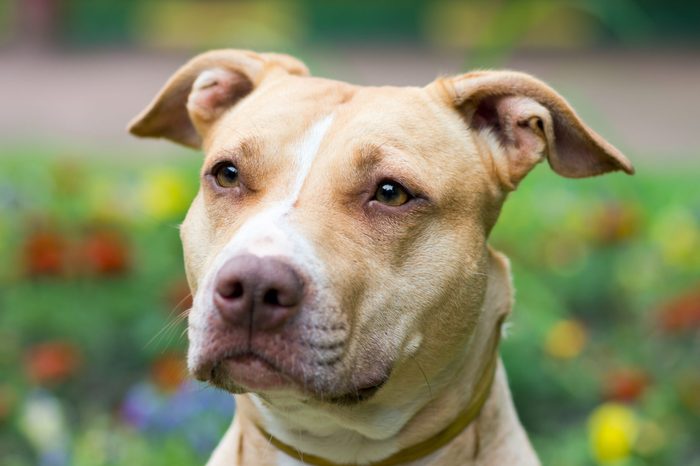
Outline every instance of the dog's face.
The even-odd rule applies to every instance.
[[[163,136],[205,150],[200,189],[181,228],[188,278],[195,297],[189,317],[189,367],[197,377],[236,393],[252,391],[271,399],[284,397],[336,409],[365,402],[402,404],[428,379],[434,384],[449,383],[449,373],[478,355],[483,338],[502,316],[483,312],[490,272],[487,239],[504,199],[533,166],[546,157],[556,172],[573,178],[618,170],[633,171],[627,159],[582,124],[564,100],[541,82],[513,72],[485,72],[438,80],[424,88],[367,88],[307,76],[304,66],[290,57],[221,50],[200,56],[178,71],[151,106],[132,124],[132,132],[146,136]]]
[[[329,402],[352,403],[367,398],[420,349],[425,361],[438,361],[438,354],[463,346],[473,331],[486,282],[484,274],[486,224],[483,217],[495,200],[483,162],[479,158],[459,156],[470,151],[460,120],[455,121],[422,89],[366,89],[306,77],[286,76],[260,89],[219,120],[209,135],[200,191],[182,227],[187,267],[196,296],[190,319],[190,366],[196,375],[234,391],[290,388]],[[275,309],[270,314],[290,313],[279,326],[256,319],[256,304],[236,323],[222,318],[216,296],[221,281],[230,280],[221,269],[251,261],[233,275],[253,274],[259,282],[269,279],[255,268],[275,267],[288,269],[301,295],[294,311]],[[284,282],[273,289],[287,293]],[[426,370],[440,369],[426,362]]]

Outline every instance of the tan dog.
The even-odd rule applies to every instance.
[[[582,123],[564,99],[543,83],[527,75],[508,71],[481,71],[437,80],[423,88],[363,87],[309,76],[305,66],[290,56],[223,49],[200,55],[178,70],[148,108],[131,123],[130,131],[138,136],[163,137],[205,151],[200,188],[181,229],[188,279],[195,297],[189,317],[189,367],[196,377],[236,394],[238,414],[210,461],[210,465],[391,464],[432,465],[528,465],[539,464],[515,413],[497,350],[500,326],[512,307],[508,259],[488,247],[487,239],[507,195],[537,163],[546,158],[555,172],[568,177],[585,177],[617,170],[634,173],[629,160]]]

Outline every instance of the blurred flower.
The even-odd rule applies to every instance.
[[[596,408],[590,416],[588,421],[589,439],[594,458],[601,464],[610,463],[627,458],[630,454],[638,432],[638,422],[633,412],[626,406],[614,403],[607,403]]]
[[[58,399],[47,392],[42,390],[36,390],[29,394],[22,407],[19,419],[19,427],[29,442],[38,452],[41,460],[40,465],[62,466],[68,464],[67,452],[69,432],[63,408]]]
[[[171,392],[177,389],[184,381],[187,375],[187,371],[184,362],[184,356],[170,353],[160,357],[153,364],[151,370],[151,376],[156,386],[165,392]]]
[[[630,367],[616,370],[605,375],[604,383],[604,397],[607,399],[624,402],[634,401],[640,397],[648,386],[650,382],[649,374],[641,369]]]
[[[85,200],[86,207],[90,217],[105,223],[112,223],[121,224],[126,222],[135,215],[134,203],[131,195],[133,188],[121,185],[113,178],[107,177],[104,174],[90,177],[85,188],[85,194],[82,196]]]
[[[580,322],[573,320],[560,320],[553,325],[547,333],[544,345],[545,350],[550,356],[560,359],[568,359],[573,358],[579,355],[583,349],[587,341],[587,332]]]
[[[140,383],[130,388],[124,401],[121,406],[120,412],[122,420],[131,426],[139,430],[145,430],[149,425],[160,410],[163,403],[164,396],[158,392],[152,384],[148,383]]]
[[[700,288],[696,288],[674,299],[662,307],[659,317],[661,327],[668,332],[676,332],[696,328],[700,328]]]
[[[102,226],[91,230],[80,244],[80,256],[82,264],[91,272],[98,275],[112,275],[124,273],[129,267],[130,258],[127,243],[123,236],[118,231]]]
[[[636,235],[639,230],[640,219],[638,211],[633,205],[616,202],[610,202],[600,206],[600,209],[596,211],[591,221],[591,233],[594,239],[599,243],[607,245],[620,243]]]
[[[79,351],[77,347],[69,343],[57,341],[55,342],[47,342],[31,347],[26,354],[26,368],[29,378],[37,383],[43,384],[60,382],[75,373],[78,369],[81,363],[81,359]]]
[[[141,198],[146,213],[158,220],[167,220],[184,213],[189,205],[191,197],[188,183],[179,173],[173,170],[166,170],[160,169],[150,173],[144,178],[141,193]]]
[[[685,208],[679,207],[662,212],[653,224],[651,230],[651,236],[659,246],[664,259],[669,265],[694,267],[700,265],[700,227],[697,220],[691,211]]]
[[[228,425],[234,412],[234,400],[232,395],[213,388],[186,381],[173,392],[165,393],[159,390],[152,383],[139,383],[129,390],[121,408],[122,419],[129,425],[146,434],[157,435],[167,434],[177,431],[181,432],[200,453],[208,454],[218,441]]]
[[[24,268],[30,276],[53,275],[61,275],[65,270],[66,248],[65,240],[53,229],[45,228],[40,228],[28,234],[24,242],[23,248]]]

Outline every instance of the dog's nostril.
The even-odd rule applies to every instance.
[[[222,287],[218,290],[220,295],[224,298],[229,299],[237,299],[242,297],[244,293],[244,289],[241,282],[235,282],[226,285],[228,286]]]
[[[240,282],[236,282],[230,294],[230,298],[239,298],[243,296],[244,292],[243,286]]]
[[[279,294],[278,290],[272,289],[267,291],[266,291],[263,297],[263,302],[270,305],[279,306],[281,305],[279,298]]]

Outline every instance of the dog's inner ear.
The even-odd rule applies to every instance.
[[[475,106],[471,120],[471,128],[477,131],[477,135],[486,139],[486,146],[498,165],[501,182],[509,189],[514,189],[522,178],[529,172],[532,167],[544,159],[546,155],[548,138],[545,131],[551,129],[551,119],[548,111],[534,100],[525,97],[507,96],[491,96],[483,99]]]
[[[480,139],[480,149],[488,151],[503,187],[507,190],[515,189],[524,176],[539,162],[546,158],[554,171],[563,176],[577,178],[597,175],[616,170],[622,170],[630,174],[634,171],[630,162],[616,149],[583,123],[566,101],[547,85],[526,74],[506,71],[500,71],[471,73],[452,79],[445,88],[454,93],[448,97],[467,121],[475,137]]]
[[[204,70],[192,84],[192,88],[187,100],[186,108],[191,120],[199,134],[203,134],[208,128],[224,111],[233,106],[236,102],[250,93],[253,88],[253,84],[249,77],[237,71],[218,68]]]
[[[266,76],[282,73],[301,75],[307,75],[308,71],[302,63],[290,56],[279,54],[261,54],[238,50],[217,50],[197,56],[177,71],[169,80],[147,108],[130,123],[129,130],[133,134],[143,137],[163,137],[184,145],[196,148],[201,147],[203,137],[215,121],[227,110],[253,91],[256,85]]]

